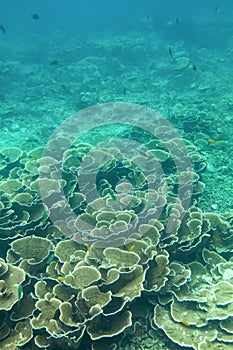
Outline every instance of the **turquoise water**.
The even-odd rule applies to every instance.
[[[70,349],[205,349],[211,346],[215,349],[233,348],[232,325],[233,280],[232,249],[233,128],[233,77],[232,64],[233,46],[232,1],[225,1],[188,4],[183,1],[146,2],[134,1],[70,1],[66,4],[61,2],[0,1],[0,211],[0,258],[0,349]],[[48,317],[45,312],[47,307],[51,311]],[[85,280],[93,272],[93,279]],[[194,331],[196,336],[189,340]]]

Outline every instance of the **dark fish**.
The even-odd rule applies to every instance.
[[[147,21],[151,20],[150,19],[150,14],[148,13],[146,17]]]
[[[32,14],[31,16],[33,20],[39,20],[39,16],[36,12],[35,14]]]
[[[124,97],[126,94],[126,89],[124,87],[123,92]]]
[[[219,13],[220,11],[219,6],[217,4],[214,8],[215,13]]]
[[[175,22],[177,23],[175,24],[179,24],[180,20],[179,22],[179,18],[176,18]]]
[[[171,58],[175,58],[174,57],[171,47],[169,47],[169,54]]]
[[[52,62],[49,64],[54,66],[59,64],[60,63],[56,60],[52,60],[54,61],[50,61]]]
[[[192,66],[192,70],[195,71],[197,71],[197,66],[193,64]]]
[[[0,31],[2,34],[6,34],[6,30],[4,26],[0,24]]]

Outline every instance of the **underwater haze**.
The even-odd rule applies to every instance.
[[[136,350],[226,350],[233,349],[233,71],[233,0],[206,1],[138,0],[67,0],[0,0],[0,350]]]

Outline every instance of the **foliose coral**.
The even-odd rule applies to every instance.
[[[143,152],[127,161],[118,148],[99,148],[97,152],[92,145],[87,143],[76,143],[64,155],[61,181],[57,177],[60,165],[56,155],[56,145],[53,141],[49,146],[54,152],[54,158],[43,157],[41,148],[27,153],[17,149],[2,150],[0,154],[2,160],[0,190],[0,237],[5,258],[0,260],[0,303],[3,322],[0,326],[0,349],[82,349],[86,348],[99,349],[107,347],[114,350],[130,330],[136,333],[141,320],[140,303],[145,306],[146,318],[151,319],[154,338],[160,329],[172,344],[195,349],[206,349],[211,345],[215,349],[229,349],[233,341],[232,330],[232,296],[233,288],[232,259],[227,255],[231,242],[232,216],[202,212],[198,205],[204,185],[201,181],[201,174],[205,167],[205,160],[193,145],[185,141],[187,151],[194,167],[177,175],[173,157],[165,146],[154,139],[145,141],[146,148],[156,161],[151,163]],[[98,172],[96,179],[96,188],[91,187],[93,172],[97,169],[96,159],[104,159],[105,163]],[[62,223],[60,217],[65,207],[64,196],[71,209],[66,214],[66,221]],[[84,192],[80,178],[80,165],[88,186]],[[167,141],[179,148],[180,140],[175,138]],[[154,175],[159,167],[164,171],[155,179]],[[179,190],[188,204],[187,208],[180,199]],[[140,164],[147,168],[147,175],[140,171]],[[65,194],[54,201],[56,192]],[[99,193],[99,198],[92,200],[94,191]],[[49,198],[52,204],[49,208],[44,204]],[[193,192],[187,191],[187,183],[191,186]],[[56,220],[51,220],[56,211]],[[40,191],[41,185],[43,189],[42,199]],[[61,145],[62,138],[56,141]]]

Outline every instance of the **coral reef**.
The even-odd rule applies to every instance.
[[[158,141],[151,139],[144,143],[163,171],[156,190],[150,188],[155,170],[149,163],[147,176],[140,172],[139,164],[146,164],[143,153],[126,161],[118,149],[98,149],[98,156],[105,159],[105,164],[99,171],[95,182],[99,197],[91,202],[93,187],[84,194],[80,192],[79,168],[84,158],[88,157],[83,170],[88,184],[96,157],[92,152],[93,145],[85,143],[74,144],[64,155],[61,181],[57,179],[57,170],[60,165],[56,157],[56,144],[50,143],[55,155],[53,159],[43,157],[41,147],[28,153],[17,148],[3,149],[0,153],[2,161],[0,172],[0,234],[2,257],[0,261],[0,349],[84,349],[115,349],[130,331],[138,335],[143,317],[151,321],[151,339],[161,336],[172,344],[202,350],[209,348],[218,349],[230,349],[233,342],[232,330],[233,308],[233,260],[230,256],[233,215],[229,213],[223,215],[203,212],[198,206],[204,186],[200,179],[205,167],[205,159],[190,142],[185,141],[188,154],[192,161],[193,168],[177,175],[172,155]],[[65,203],[61,200],[56,202],[48,209],[40,195],[40,185],[46,198],[52,201],[56,192],[62,191],[77,220],[68,213],[62,227],[59,214],[56,220],[51,221],[54,212],[62,213]],[[183,197],[190,203],[186,209],[179,197],[178,189],[183,188]],[[192,193],[188,192],[185,187],[187,183],[192,185]],[[172,139],[173,146],[179,145],[179,139]]]

